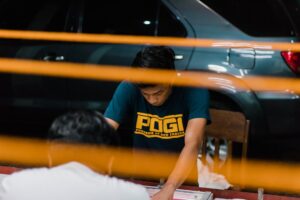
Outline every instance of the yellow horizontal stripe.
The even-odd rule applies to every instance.
[[[155,178],[166,177],[176,162],[178,155],[169,153],[161,152],[156,153],[143,151],[135,151],[134,158],[139,161],[134,167],[130,164],[132,161],[132,150],[124,148],[119,149],[82,145],[60,144],[56,144],[57,151],[52,151],[54,165],[56,165],[74,160],[84,163],[92,167],[98,171],[103,171],[107,168],[106,163],[110,160],[112,155],[115,156],[115,163],[113,166],[113,173],[124,176],[131,176]],[[248,161],[245,164],[243,177],[241,179],[240,172],[241,168],[240,161],[234,161],[231,165],[232,175],[229,181],[233,184],[241,184],[247,187],[262,187],[268,190],[274,191],[293,192],[299,193],[300,189],[300,165],[295,163],[287,164],[283,163],[256,161]],[[0,162],[19,164],[30,166],[48,166],[48,161],[47,154],[50,144],[42,140],[36,140],[21,138],[13,138],[0,136]],[[190,176],[186,179],[193,182],[197,182],[197,177]]]
[[[168,139],[172,139],[181,138],[185,136],[183,133],[183,135],[175,136],[171,136],[165,137],[158,135],[151,135],[145,134],[139,131],[135,131],[134,133],[140,135],[142,135],[148,138],[158,138],[168,140]]]
[[[146,44],[159,45],[178,46],[187,47],[205,47],[228,48],[251,48],[267,50],[283,50],[300,51],[300,43],[269,42],[248,41],[236,40],[223,40],[205,39],[187,38],[165,37],[142,36],[128,35],[121,35],[99,34],[68,33],[64,32],[54,32],[32,31],[10,30],[0,29],[0,38],[12,39],[35,40],[58,41],[74,42],[95,43],[101,43],[124,44],[133,44],[142,45]]]
[[[170,115],[162,117],[160,117],[157,115],[155,115],[147,113],[138,112],[137,111],[138,115],[145,116],[153,118],[162,119],[160,120],[171,118],[176,118],[181,117],[184,115],[182,114]]]
[[[38,75],[60,77],[97,80],[112,81],[120,81],[127,80],[132,82],[162,84],[171,84],[181,86],[187,86],[202,87],[216,89],[223,89],[224,84],[230,84],[231,90],[243,90],[247,91],[251,90],[260,91],[267,91],[289,93],[300,93],[300,80],[296,78],[287,78],[265,77],[256,76],[240,77],[234,77],[230,75],[224,74],[200,72],[193,72],[189,71],[175,72],[171,70],[159,70],[153,69],[143,70],[134,68],[130,68],[122,66],[96,65],[89,64],[59,63],[9,59],[0,59],[0,72],[33,75]]]

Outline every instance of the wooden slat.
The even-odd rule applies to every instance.
[[[234,142],[244,142],[246,138],[244,133],[246,124],[245,123],[246,120],[244,115],[242,114],[243,113],[224,110],[210,109],[210,111],[212,123],[206,127],[206,135],[218,138],[224,138],[230,140]]]

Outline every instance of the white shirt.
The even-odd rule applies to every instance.
[[[77,162],[72,162],[60,166],[49,169],[47,168],[41,168],[24,170],[13,174],[4,178],[2,182],[2,188],[0,192],[0,199],[3,200],[102,200],[149,200],[150,198],[145,188],[139,185],[129,182],[95,173],[87,167]]]

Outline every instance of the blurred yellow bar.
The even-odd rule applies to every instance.
[[[8,30],[0,29],[0,38],[12,39],[35,40],[58,41],[72,42],[95,43],[129,44],[144,45],[146,44],[157,45],[178,46],[187,47],[214,47],[218,48],[235,47],[251,48],[260,49],[271,50],[300,51],[300,43],[269,42],[248,41],[232,40],[223,40],[205,39],[187,38],[165,37],[140,36],[130,35],[120,35],[98,34],[69,33],[61,32],[52,32],[30,31],[12,30]]]
[[[120,175],[130,177],[142,177],[153,178],[168,177],[169,173],[177,159],[177,155],[168,153],[156,152],[136,151],[134,155],[131,149],[120,148],[102,147],[74,144],[51,143],[41,140],[19,138],[15,138],[0,136],[0,162],[7,163],[12,163],[25,166],[48,166],[48,152],[51,151],[53,165],[56,165],[70,161],[77,161],[83,163],[100,172],[107,172],[107,164],[113,159],[113,167],[112,171],[114,175]],[[246,161],[244,168],[241,168],[240,161],[236,160],[231,163],[232,175],[229,180],[232,184],[255,188],[262,187],[270,191],[294,192],[299,194],[300,188],[300,165],[293,163],[289,164],[270,162]],[[195,175],[187,177],[187,181],[193,182],[197,182],[197,176]],[[139,161],[132,165],[134,159]],[[241,177],[241,169],[244,172]]]
[[[9,59],[0,59],[0,72],[5,73],[11,73],[31,75],[37,75],[61,77],[82,79],[86,79],[110,81],[121,81],[125,80],[134,82],[167,84],[167,83],[179,86],[187,86],[202,87],[214,89],[220,89],[227,85],[233,90],[242,90],[247,91],[251,90],[258,91],[268,91],[288,93],[300,93],[300,79],[294,78],[258,77],[260,76],[246,77],[235,77],[231,75],[216,73],[195,72],[187,71],[181,71],[175,72],[171,70],[167,70],[149,69],[145,70],[121,66],[97,65],[87,64],[63,63],[23,60]]]

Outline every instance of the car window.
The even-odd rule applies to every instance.
[[[295,23],[295,27],[296,25],[298,32],[298,36],[300,33],[300,0],[282,0],[284,1],[280,1],[287,7],[289,14],[290,12],[291,18],[292,18],[294,23]]]
[[[5,1],[0,1],[0,28],[3,29],[26,30],[33,30],[56,31],[64,31],[65,21],[66,17],[68,8],[68,2],[65,0],[25,0],[9,0]]]
[[[82,32],[87,33],[100,33],[117,34],[140,35],[154,35],[156,20],[157,0],[130,0],[124,1],[125,0],[104,1],[95,1],[89,0],[85,2],[85,7],[84,12]]]
[[[238,28],[250,35],[255,36],[292,36],[295,34],[288,17],[280,3],[278,1],[270,0],[201,0],[206,4]]]
[[[177,19],[175,15],[165,6],[162,3],[161,5],[159,15],[158,35],[159,36],[167,36],[182,37],[186,37],[187,34],[185,29],[181,22]]]

